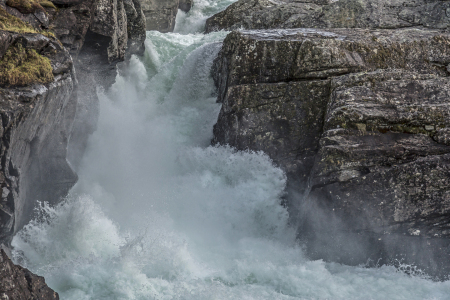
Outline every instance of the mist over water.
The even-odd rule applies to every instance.
[[[450,282],[433,282],[424,278],[408,276],[391,267],[371,269],[308,260],[295,240],[295,231],[288,226],[288,212],[280,205],[286,183],[285,174],[263,153],[239,152],[229,147],[211,147],[212,129],[221,107],[217,103],[209,70],[225,36],[224,32],[205,35],[199,33],[207,16],[223,9],[233,1],[196,0],[192,12],[178,15],[176,33],[166,34],[148,32],[145,57],[133,57],[121,73],[110,91],[100,92],[100,116],[98,129],[91,138],[79,174],[80,179],[67,200],[54,208],[42,203],[38,216],[13,239],[15,260],[45,278],[48,284],[59,293],[62,299],[300,299],[450,299]]]

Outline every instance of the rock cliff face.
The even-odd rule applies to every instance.
[[[23,86],[15,86],[5,85],[0,88],[0,104],[1,126],[0,130],[1,144],[1,166],[0,181],[2,192],[0,207],[0,241],[8,245],[12,235],[26,223],[31,216],[36,200],[44,200],[54,203],[64,196],[76,181],[77,177],[66,160],[67,144],[71,130],[76,108],[76,99],[72,96],[76,82],[72,60],[68,52],[53,38],[48,38],[40,34],[18,34],[0,30],[0,44],[5,45],[5,50],[10,49],[17,51],[17,47],[36,52],[49,59],[54,79],[47,84],[39,83]],[[10,59],[6,50],[0,54],[4,61]]]
[[[0,206],[0,244],[8,245],[14,233],[30,220],[37,200],[57,203],[76,182],[77,176],[71,167],[76,167],[83,152],[88,135],[95,129],[98,111],[97,86],[109,87],[116,75],[116,64],[133,54],[143,54],[145,35],[145,18],[139,0],[55,0],[52,7],[33,7],[32,11],[26,10],[23,2],[0,2],[0,15],[3,25],[0,32],[0,64],[16,67],[8,74],[9,81],[0,80],[1,148],[1,167],[0,180],[2,191]],[[49,75],[40,69],[31,81],[29,73],[33,73],[34,63],[49,60]],[[21,52],[25,53],[24,59],[7,53]],[[15,75],[18,70],[26,70],[19,76]],[[37,61],[26,62],[31,57]],[[66,161],[69,156],[71,165]],[[49,38],[37,32],[45,33]]]
[[[164,33],[173,31],[175,26],[175,21],[178,9],[180,9],[185,12],[187,12],[191,9],[193,2],[192,0],[141,0],[143,9],[146,19],[146,30],[156,30]]]
[[[39,300],[58,300],[59,298],[58,294],[49,288],[45,283],[44,278],[33,274],[28,270],[12,263],[3,250],[0,250],[0,296],[2,299],[15,300],[24,300],[28,299]]]
[[[231,30],[242,28],[249,29],[294,28],[378,28],[382,29],[403,28],[417,26],[444,29],[449,28],[450,6],[449,1],[435,0],[420,1],[412,0],[368,0],[364,1],[354,0],[308,0],[304,1],[288,0],[239,0],[220,13],[208,19],[206,25],[206,32],[224,29]]]
[[[223,106],[214,129],[214,143],[229,144],[240,149],[263,150],[288,173],[290,196],[288,202],[293,220],[299,227],[299,238],[304,240],[310,256],[350,264],[365,263],[371,259],[378,263],[405,263],[417,265],[428,273],[443,278],[450,273],[450,224],[448,217],[450,210],[450,123],[450,85],[448,80],[450,59],[450,36],[445,30],[408,29],[342,29],[301,29],[250,31],[233,32],[227,36],[212,71],[218,90],[218,100]]]
[[[116,75],[116,64],[135,54],[142,54],[144,50],[145,30],[145,18],[139,0],[55,0],[43,6],[24,1],[0,1],[0,189],[0,248],[8,248],[14,234],[30,220],[38,200],[54,204],[59,202],[76,182],[77,176],[72,167],[76,167],[81,157],[89,134],[95,130],[98,110],[97,86],[109,87]],[[58,295],[46,286],[43,279],[20,267],[13,265],[2,251],[0,258],[0,295],[6,299],[58,299]]]

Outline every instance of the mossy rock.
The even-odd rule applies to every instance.
[[[45,11],[45,8],[52,8],[56,9],[55,5],[50,1],[46,0],[7,0],[5,5],[18,9],[21,13],[26,14],[33,13],[39,10]]]
[[[2,30],[19,33],[39,33],[49,38],[57,39],[54,33],[48,30],[40,30],[33,27],[29,24],[14,16],[10,14],[0,6],[0,30]],[[59,40],[58,41],[60,44]]]
[[[53,81],[54,77],[52,72],[53,70],[49,59],[39,54],[33,49],[26,49],[19,43],[10,47],[0,62],[0,85],[5,86],[24,86],[39,83],[45,84]]]
[[[22,33],[37,33],[37,30],[32,27],[32,26],[18,18],[10,14],[1,6],[0,7],[0,30],[13,31],[13,32]]]

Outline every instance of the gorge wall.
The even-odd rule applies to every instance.
[[[223,104],[214,132],[213,143],[229,144],[239,149],[263,150],[288,173],[290,194],[287,200],[293,225],[298,227],[299,237],[305,243],[309,257],[354,265],[407,264],[418,266],[430,275],[443,279],[450,275],[450,221],[450,145],[449,140],[450,92],[449,88],[450,36],[445,29],[449,26],[448,1],[368,1],[363,3],[343,0],[330,2],[262,1],[241,0],[207,21],[207,30],[245,28],[258,30],[235,31],[226,38],[212,71],[218,91],[218,101]],[[312,27],[312,29],[280,29],[278,28]],[[347,29],[330,29],[333,27],[351,27]]]
[[[33,2],[2,0],[0,4],[0,148],[0,182],[1,188],[0,211],[0,246],[7,251],[13,235],[33,217],[33,211],[40,200],[56,204],[65,196],[77,180],[76,169],[83,153],[89,134],[95,130],[98,111],[97,86],[106,88],[114,81],[116,74],[116,64],[127,59],[133,54],[143,54],[145,37],[145,18],[139,1],[105,0],[62,0]],[[48,288],[43,279],[22,268],[11,263],[3,251],[0,261],[0,295],[9,299],[58,299],[58,295]]]
[[[0,5],[1,28],[0,35],[0,61],[2,65],[0,77],[1,117],[1,167],[0,180],[2,191],[0,210],[0,243],[7,247],[15,233],[29,221],[38,200],[58,203],[78,179],[73,169],[77,166],[89,134],[95,129],[98,106],[96,87],[100,85],[106,87],[113,82],[116,75],[116,64],[133,54],[142,54],[144,50],[145,30],[145,17],[138,1],[96,0],[61,0],[39,5],[25,6],[26,2],[2,1]]]
[[[175,26],[175,21],[178,10],[179,9],[187,13],[191,8],[193,4],[193,0],[167,0],[163,1],[159,0],[141,0],[143,9],[146,19],[146,30],[156,30],[164,33],[173,31]]]
[[[161,31],[173,31],[177,9],[188,11],[192,5],[192,0],[162,1],[120,0],[71,0],[33,1],[0,0],[0,177],[1,192],[0,207],[0,247],[8,251],[12,236],[33,218],[33,212],[39,200],[54,204],[59,203],[77,181],[76,172],[85,149],[89,135],[96,129],[99,105],[97,95],[97,88],[107,89],[115,80],[118,63],[129,59],[134,54],[143,55],[146,36],[146,26]],[[11,263],[3,251],[0,263],[0,295],[9,299],[57,299],[58,295],[46,287],[44,280]],[[155,17],[146,22],[146,14]]]

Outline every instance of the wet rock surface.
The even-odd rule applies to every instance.
[[[12,86],[0,86],[0,104],[1,126],[0,132],[1,144],[0,154],[1,158],[0,182],[2,190],[0,206],[0,243],[8,245],[14,233],[30,220],[36,200],[44,200],[53,203],[58,202],[61,197],[66,195],[78,178],[66,160],[68,140],[70,136],[77,103],[76,99],[72,95],[76,85],[72,59],[68,52],[60,45],[56,39],[51,39],[39,34],[18,34],[2,31],[0,35],[1,43],[9,44],[9,48],[20,43],[25,49],[31,49],[50,59],[53,71],[54,81],[48,84],[35,84],[20,87]]]
[[[2,0],[0,6],[8,13],[30,24],[25,30],[31,32],[41,31],[51,38],[35,33],[0,32],[0,60],[10,48],[18,44],[50,59],[54,80],[47,84],[31,84],[24,86],[2,86],[0,90],[2,125],[1,165],[2,203],[0,207],[0,243],[8,246],[13,234],[29,221],[37,200],[58,203],[78,179],[72,168],[77,168],[89,135],[95,130],[98,111],[97,86],[109,87],[117,74],[116,65],[134,54],[142,54],[144,50],[145,30],[145,17],[139,0],[86,0],[54,1],[55,8],[45,7],[45,20],[36,16],[36,12],[24,12],[17,8],[9,6]]]
[[[191,8],[193,4],[193,0],[141,0],[143,9],[146,19],[146,30],[156,30],[164,33],[173,31],[175,27],[175,21],[178,10],[179,9],[187,13]]]
[[[445,29],[449,28],[450,12],[450,2],[438,0],[430,1],[400,0],[370,0],[366,1],[350,0],[340,0],[336,1],[320,0],[239,0],[220,13],[208,19],[206,25],[206,32],[221,30],[250,29],[295,28],[373,28],[388,29],[418,26],[433,28]]]
[[[448,216],[450,212],[450,146],[449,139],[450,93],[447,67],[450,62],[450,35],[446,31],[422,29],[371,30],[367,29],[331,29],[327,30],[305,29],[274,30],[233,32],[227,36],[212,69],[212,73],[218,89],[218,101],[224,103],[214,130],[213,143],[229,144],[240,149],[263,150],[288,174],[290,195],[288,202],[293,222],[299,226],[299,237],[306,245],[310,257],[352,264],[366,263],[371,260],[379,263],[404,263],[417,265],[429,274],[443,278],[450,273],[450,245]]]
[[[0,194],[0,247],[8,249],[13,235],[33,217],[33,211],[38,201],[46,201],[53,205],[60,202],[77,180],[75,170],[83,153],[89,135],[95,130],[98,114],[97,86],[109,87],[117,74],[116,65],[134,54],[143,54],[145,37],[145,17],[139,0],[53,0],[54,7],[41,8],[35,11],[24,11],[17,7],[8,6],[4,0],[0,0],[3,17],[10,18],[14,16],[27,23],[21,23],[20,33],[0,30],[0,63],[11,58],[10,49],[20,49],[45,62],[49,60],[51,77],[41,82],[30,82],[25,85],[3,84],[0,88]],[[2,252],[0,276],[0,295],[9,299],[58,299],[58,295],[47,287],[43,279],[18,266],[14,266]],[[16,60],[17,68],[26,62],[31,67],[31,62]],[[28,76],[22,72],[20,76]]]
[[[30,299],[37,300],[59,300],[59,295],[47,286],[43,277],[38,276],[32,273],[27,269],[13,264],[4,251],[0,249],[0,296],[2,299],[17,300],[26,300]]]

